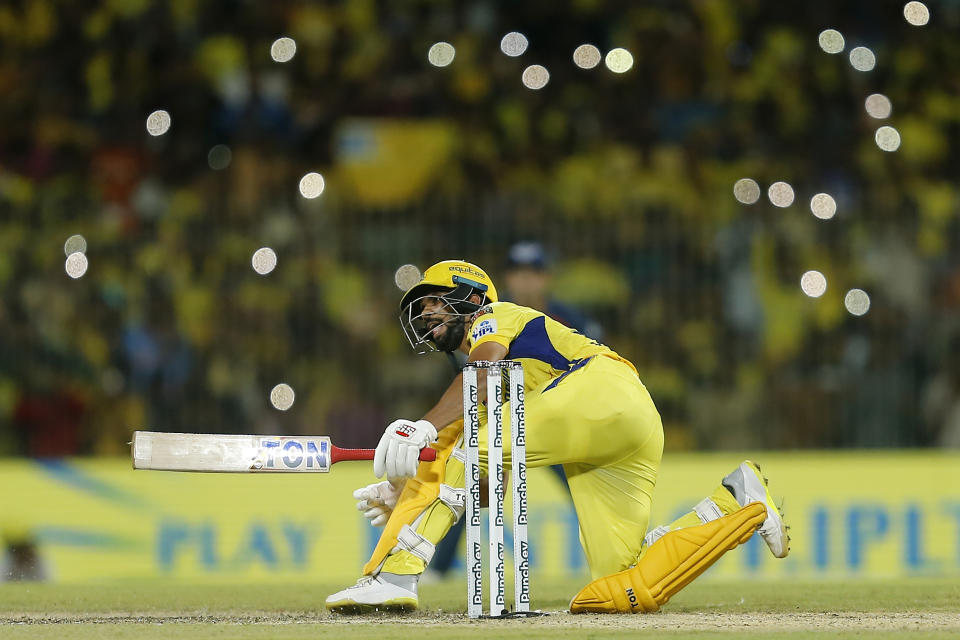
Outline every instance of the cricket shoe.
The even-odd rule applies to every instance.
[[[748,460],[740,464],[738,468],[724,478],[721,483],[732,492],[735,498],[742,507],[757,501],[765,505],[767,515],[766,519],[758,530],[759,535],[763,538],[773,555],[779,559],[788,556],[790,539],[781,513],[769,491],[767,478],[762,475],[759,465]]]
[[[376,612],[400,612],[413,611],[418,609],[417,576],[403,576],[392,574],[380,574],[375,576],[363,576],[354,585],[327,597],[325,605],[328,610],[335,613],[358,614]]]

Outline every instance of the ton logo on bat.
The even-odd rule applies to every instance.
[[[302,439],[261,439],[260,446],[264,455],[264,468],[282,468],[291,470],[300,469],[321,469],[329,467],[329,443],[325,440]]]

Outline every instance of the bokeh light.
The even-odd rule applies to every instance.
[[[815,217],[825,220],[833,218],[837,210],[837,206],[834,198],[826,193],[818,193],[811,198],[810,205],[810,209]]]
[[[277,264],[277,256],[274,250],[268,247],[263,247],[254,252],[251,260],[253,269],[260,275],[264,275],[268,274],[274,270]]]
[[[501,39],[500,47],[502,52],[507,55],[513,57],[517,57],[523,54],[528,49],[528,40],[522,33],[516,32],[510,32]]]
[[[270,401],[273,407],[279,410],[285,411],[291,408],[295,400],[295,393],[291,386],[285,383],[280,383],[273,387],[270,393]]]
[[[528,89],[538,90],[543,88],[549,81],[550,75],[547,69],[540,65],[530,65],[523,71],[522,78],[522,82]]]
[[[803,293],[810,297],[816,298],[822,296],[825,292],[827,288],[827,281],[825,277],[821,272],[815,270],[811,270],[806,272],[802,275],[800,284]]]
[[[146,121],[146,128],[148,133],[152,136],[160,136],[166,133],[170,128],[172,121],[169,113],[164,110],[154,110],[148,117]]]
[[[892,104],[888,97],[879,93],[874,93],[867,97],[865,101],[865,109],[868,115],[876,119],[884,119],[889,117],[892,112]]]
[[[290,61],[294,56],[296,52],[296,43],[291,37],[282,37],[277,39],[272,43],[270,51],[272,59],[277,62],[284,63]]]
[[[299,183],[299,189],[301,194],[304,198],[311,199],[319,197],[324,192],[325,184],[324,178],[321,174],[314,172],[310,172],[303,176]]]
[[[422,277],[419,268],[412,264],[404,264],[396,270],[394,278],[396,286],[402,291],[406,291],[419,283]]]
[[[850,63],[857,71],[865,72],[873,70],[876,64],[876,57],[872,50],[866,47],[858,46],[851,50],[849,56]]]
[[[230,164],[232,160],[232,151],[226,144],[218,144],[209,149],[207,160],[211,169],[218,170],[226,169]]]
[[[771,203],[778,207],[784,208],[788,207],[793,203],[795,196],[792,186],[788,182],[779,181],[770,185],[767,194]]]
[[[870,299],[868,294],[862,289],[855,288],[848,291],[845,296],[844,301],[845,307],[850,314],[857,316],[861,316],[867,313],[870,307]]]
[[[837,54],[843,51],[845,46],[845,41],[843,35],[838,31],[834,29],[826,29],[819,34],[818,43],[822,50],[831,54]]]
[[[455,55],[455,48],[449,43],[441,41],[436,43],[431,46],[428,52],[428,61],[433,65],[439,67],[444,67],[449,65],[453,62]]]
[[[750,178],[742,178],[735,183],[733,190],[736,199],[740,202],[746,204],[754,204],[760,199],[761,193],[760,187],[756,181]]]
[[[578,67],[585,69],[591,69],[599,65],[602,59],[602,55],[599,49],[595,46],[591,44],[582,44],[575,49],[573,56],[573,60]]]
[[[910,1],[905,4],[903,11],[904,16],[907,22],[915,26],[921,26],[925,25],[929,22],[930,16],[929,9],[924,3],[917,1]]]
[[[85,254],[81,252],[74,252],[67,256],[65,263],[65,271],[71,278],[76,279],[80,278],[87,272],[88,266],[88,260]]]
[[[86,253],[87,249],[87,242],[83,235],[76,234],[71,236],[64,242],[64,254],[67,256],[74,253]]]
[[[610,71],[617,73],[624,73],[628,71],[632,68],[634,61],[632,54],[627,50],[623,48],[614,48],[608,52],[605,58],[605,64]]]
[[[899,132],[893,126],[883,126],[878,128],[875,134],[875,142],[880,149],[887,152],[894,152],[900,147],[901,139]]]

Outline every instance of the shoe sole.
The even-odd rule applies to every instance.
[[[413,599],[397,598],[380,603],[375,604],[359,603],[352,600],[344,600],[325,604],[327,610],[332,613],[352,615],[356,615],[382,612],[387,613],[406,613],[414,611],[418,609],[418,601]]]
[[[768,479],[763,475],[759,464],[748,460],[745,463],[754,472],[751,477],[756,478],[765,495],[764,503],[767,511],[767,519],[758,532],[764,539],[773,555],[778,558],[785,558],[790,552],[790,537],[788,533],[788,529],[768,487]],[[775,522],[776,535],[784,541],[780,553],[777,553],[769,540],[771,534],[763,532],[769,521]]]

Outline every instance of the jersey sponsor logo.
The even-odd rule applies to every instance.
[[[471,335],[472,341],[475,342],[482,337],[486,335],[491,335],[496,333],[498,327],[496,319],[492,317],[481,320],[474,325]]]

